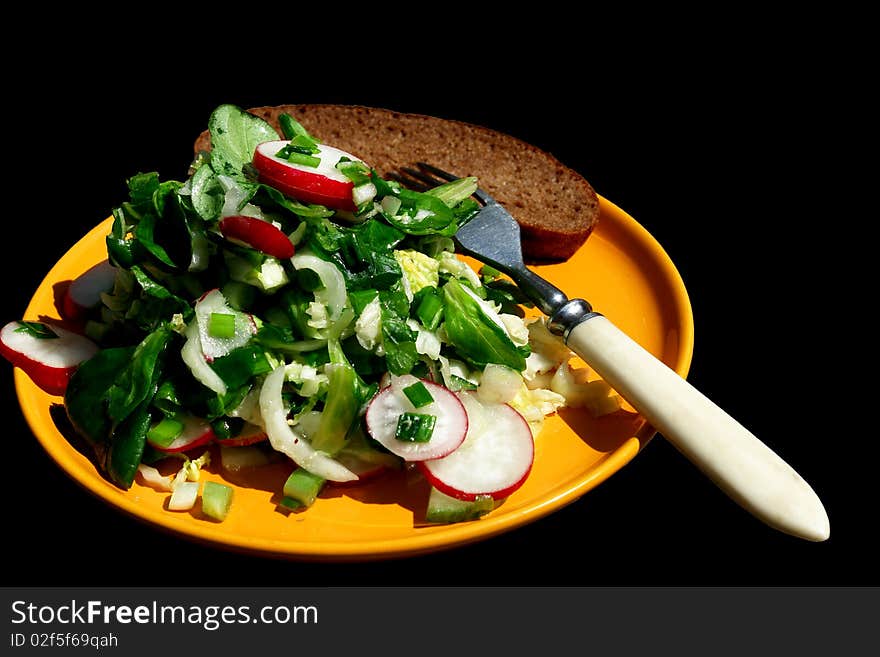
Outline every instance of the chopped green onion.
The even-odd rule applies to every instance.
[[[283,490],[284,497],[298,501],[302,505],[307,507],[313,504],[324,485],[327,480],[298,466],[290,475],[284,485]]]
[[[476,177],[466,177],[446,183],[426,191],[425,193],[439,199],[450,208],[454,207],[469,197],[476,191],[478,186]]]
[[[292,163],[314,168],[320,165],[320,158],[295,150],[288,145],[279,150],[275,155],[279,158],[284,159]]]
[[[295,498],[284,496],[279,503],[278,506],[282,509],[286,511],[298,511],[302,509],[306,508],[304,504]]]
[[[290,146],[293,151],[298,152],[302,152],[308,154],[314,154],[318,152],[317,141],[309,135],[298,135],[290,140]]]
[[[476,390],[478,386],[476,384],[469,380],[454,374],[450,374],[450,383],[449,387],[454,393],[462,390]]]
[[[433,415],[404,412],[398,419],[395,435],[397,440],[412,442],[428,442],[432,436],[437,418]]]
[[[217,338],[232,338],[235,334],[235,315],[227,313],[211,313],[208,324],[208,332],[210,336]]]
[[[433,402],[434,399],[426,387],[420,380],[404,388],[403,387],[403,392],[415,408],[420,408]]]
[[[304,136],[313,139],[306,129],[301,124],[288,114],[282,114],[279,118],[279,124],[286,139],[291,140],[298,136]]]
[[[212,481],[206,481],[202,493],[202,510],[206,516],[219,521],[225,520],[231,507],[233,495],[233,489],[229,486]]]
[[[17,323],[21,325],[13,331],[17,333],[26,333],[32,337],[39,339],[57,339],[59,336],[48,327],[47,325],[40,322],[21,321]]]
[[[418,303],[416,307],[416,315],[420,322],[429,330],[436,330],[441,322],[444,312],[444,306],[437,287],[425,286],[416,295],[418,299]]]
[[[147,439],[153,444],[160,447],[167,447],[182,433],[184,426],[182,422],[176,419],[169,417],[165,417],[157,424],[151,427],[147,433]]]

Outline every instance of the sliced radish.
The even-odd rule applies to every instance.
[[[517,411],[505,404],[481,404],[472,393],[459,393],[470,422],[466,438],[459,448],[443,458],[418,463],[427,480],[436,488],[447,495],[471,502],[481,495],[488,495],[497,500],[507,497],[524,483],[531,469],[534,458],[534,445],[531,431],[527,423]]]
[[[303,435],[297,433],[287,422],[287,410],[282,398],[282,389],[286,376],[286,365],[280,365],[265,378],[260,394],[260,406],[269,440],[274,449],[287,455],[298,465],[315,475],[331,481],[356,481],[359,477],[340,463],[322,452],[315,451]]]
[[[221,445],[233,447],[238,446],[245,446],[255,444],[267,440],[268,436],[263,428],[247,422],[240,432],[235,436],[223,439],[217,439],[217,443]]]
[[[239,241],[257,250],[280,259],[291,258],[294,254],[294,246],[286,234],[274,225],[262,219],[250,216],[238,215],[224,217],[219,223],[219,228],[224,237]]]
[[[75,279],[67,289],[62,302],[62,312],[67,319],[81,319],[89,309],[96,308],[101,301],[101,294],[112,292],[116,276],[116,269],[105,259],[91,268]]]
[[[210,367],[203,354],[197,321],[191,321],[185,331],[186,340],[181,350],[181,359],[189,368],[195,379],[221,396],[227,392],[226,384],[218,374]]]
[[[5,325],[0,332],[0,354],[27,374],[36,385],[46,392],[53,395],[63,395],[70,378],[80,363],[92,357],[98,350],[97,345],[87,338],[57,326],[39,322],[27,322],[35,328],[30,331],[27,326],[19,322],[14,321]],[[35,333],[45,336],[36,338]]]
[[[432,396],[434,401],[417,409],[402,391],[420,380],[410,374],[398,377],[392,377],[391,384],[378,393],[370,403],[366,413],[367,428],[372,437],[390,451],[407,461],[421,461],[440,458],[452,452],[462,444],[468,431],[468,418],[464,407],[455,394],[440,385],[427,381],[421,381]],[[432,415],[437,419],[430,439],[426,442],[413,442],[398,440],[395,435],[399,417],[405,412]]]
[[[321,160],[317,167],[311,167],[291,162],[275,155],[290,142],[281,140],[262,143],[255,150],[253,164],[259,174],[260,181],[294,198],[309,203],[316,203],[331,208],[355,212],[357,208],[353,198],[353,183],[335,167],[342,157],[357,161],[362,161],[347,152],[330,146],[318,145],[318,152],[314,155]]]
[[[228,354],[233,350],[245,345],[258,330],[253,318],[250,314],[234,310],[228,305],[224,296],[218,289],[212,289],[204,294],[195,305],[195,313],[202,353],[208,362]],[[232,337],[218,337],[211,332],[211,318],[212,314],[229,315],[234,316],[234,328]]]
[[[337,460],[359,476],[359,481],[350,483],[358,484],[372,479],[392,469],[400,469],[402,464],[400,458],[387,452],[378,450],[369,444],[363,431],[358,430],[352,433],[348,443],[336,456]]]
[[[365,483],[379,476],[389,469],[389,465],[367,461],[352,453],[340,453],[335,457],[339,462],[358,476],[358,480],[349,482],[334,482],[338,485],[348,485]]]
[[[174,453],[186,451],[212,442],[216,437],[210,424],[202,418],[191,415],[186,415],[179,418],[183,423],[183,431],[167,446],[162,446],[152,441],[149,441],[152,446],[158,450],[167,453]]]

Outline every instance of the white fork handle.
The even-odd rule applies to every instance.
[[[602,315],[594,315],[577,324],[568,334],[567,345],[577,353],[660,433],[742,507],[773,528],[810,541],[825,541],[830,535],[829,520],[823,504],[808,483],[774,452],[735,420],[676,373],[639,345]]]

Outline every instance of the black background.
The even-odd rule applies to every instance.
[[[7,114],[6,257],[0,259],[6,321],[18,318],[50,265],[124,197],[124,179],[137,171],[158,170],[164,178],[182,178],[192,154],[191,146],[216,104],[268,105],[292,102],[328,102],[370,105],[473,122],[517,136],[555,154],[646,227],[675,261],[691,296],[697,339],[689,380],[761,437],[809,481],[826,504],[833,531],[829,542],[813,544],[772,531],[734,505],[661,438],[654,439],[632,463],[574,504],[523,528],[483,542],[423,557],[355,564],[306,564],[235,554],[197,544],[144,525],[94,499],[57,468],[34,439],[17,406],[10,367],[0,379],[3,414],[4,583],[19,585],[444,585],[859,585],[880,581],[863,528],[877,512],[864,514],[850,502],[864,483],[857,471],[863,453],[849,443],[875,440],[868,421],[855,436],[845,422],[871,416],[853,400],[816,327],[828,300],[828,257],[837,249],[839,213],[832,192],[839,169],[833,151],[849,127],[840,113],[828,111],[845,86],[826,62],[827,51],[806,38],[781,47],[770,33],[676,34],[640,51],[625,49],[623,36],[604,46],[572,33],[556,40],[543,28],[519,38],[497,36],[493,49],[471,34],[448,37],[419,70],[401,63],[422,42],[411,32],[398,33],[394,52],[375,53],[377,35],[315,46],[336,51],[339,59],[322,58],[283,43],[221,47],[186,35],[167,35],[186,55],[140,42],[120,26],[93,56],[67,40],[39,65],[22,55],[6,80],[18,92]]]

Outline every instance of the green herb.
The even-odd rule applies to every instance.
[[[437,418],[433,415],[404,412],[398,419],[396,427],[395,436],[397,440],[412,442],[428,442],[432,436]]]
[[[15,329],[15,333],[25,333],[37,339],[56,339],[60,337],[46,325],[42,323],[38,322],[21,321],[17,323],[21,326]]]
[[[411,385],[403,388],[403,392],[416,409],[430,404],[435,400],[422,381],[418,381]]]

